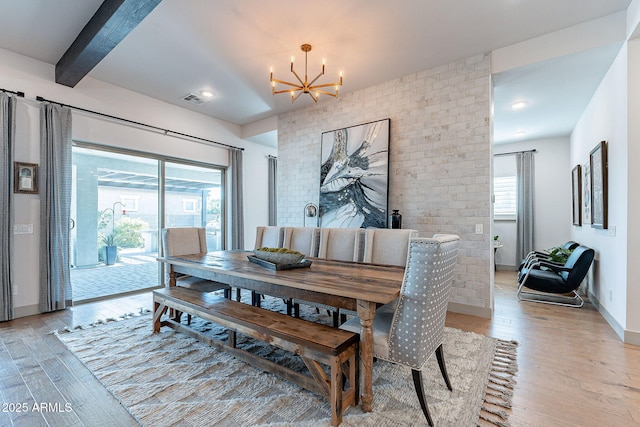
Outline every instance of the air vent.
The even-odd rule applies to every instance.
[[[185,101],[192,104],[199,105],[200,105],[209,101],[209,99],[203,97],[197,94],[193,93],[190,93],[181,98]]]

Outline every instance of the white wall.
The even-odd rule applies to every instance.
[[[607,73],[575,128],[570,139],[570,160],[572,165],[589,163],[589,152],[601,141],[608,141],[608,230],[592,228],[587,224],[572,229],[572,239],[595,249],[596,255],[590,278],[589,290],[592,294],[592,300],[611,324],[618,334],[622,335],[622,329],[626,329],[628,279],[627,274],[627,263],[637,263],[637,259],[632,259],[627,252],[627,229],[628,189],[638,192],[632,183],[628,182],[629,162],[636,160],[629,155],[628,143],[627,92],[627,50],[625,45]],[[631,162],[631,167],[638,167]],[[633,280],[637,282],[637,275]]]
[[[571,170],[574,166],[569,163],[569,138],[551,138],[514,143],[494,145],[494,154],[507,153],[522,151],[535,150],[535,167],[534,232],[534,248],[539,249],[545,249],[560,245],[570,239],[572,223],[571,198]],[[521,261],[515,258],[516,235],[516,226],[515,221],[494,220],[493,235],[499,235],[503,247],[496,251],[496,265],[500,268],[508,269],[515,268]],[[516,174],[515,156],[494,156],[494,176],[507,176]]]
[[[169,104],[87,77],[74,88],[68,88],[54,83],[54,66],[0,49],[0,88],[25,92],[27,98],[18,100],[17,111],[15,161],[39,163],[39,103],[34,101],[36,96],[184,133],[238,147],[245,148],[244,157],[245,247],[252,247],[256,225],[266,224],[268,220],[268,210],[266,201],[268,164],[266,156],[277,154],[275,149],[255,144],[241,139],[241,127]],[[228,151],[217,146],[190,141],[144,130],[112,121],[96,118],[83,113],[73,112],[73,139],[142,151],[160,153],[166,155],[224,166],[228,166]],[[34,223],[34,234],[15,236],[15,253],[13,258],[14,286],[14,307],[18,316],[36,313],[38,301],[38,252],[40,235],[39,224],[39,195],[19,195],[15,197],[16,224]]]

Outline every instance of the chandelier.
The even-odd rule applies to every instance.
[[[314,85],[314,84],[325,72],[324,58],[321,72],[310,82],[308,81],[307,64],[307,54],[313,47],[308,44],[302,44],[301,49],[305,54],[305,69],[304,82],[294,69],[294,57],[291,58],[291,65],[290,69],[298,81],[298,83],[293,83],[273,78],[273,69],[271,69],[270,80],[272,87],[272,94],[290,93],[292,103],[303,93],[309,94],[316,104],[320,94],[338,97],[339,86],[342,86],[342,70],[340,73],[340,78],[338,82]],[[290,88],[280,90],[276,90],[277,83],[289,86]],[[334,91],[332,92],[323,89],[324,88],[334,87]]]

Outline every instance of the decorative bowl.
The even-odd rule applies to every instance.
[[[305,255],[299,252],[290,250],[285,248],[259,248],[253,251],[256,258],[276,264],[294,264],[298,263],[303,260]]]

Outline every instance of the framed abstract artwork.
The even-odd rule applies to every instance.
[[[572,197],[573,225],[580,226],[582,225],[582,178],[581,165],[576,165],[572,171]]]
[[[607,219],[608,215],[607,171],[608,167],[607,162],[607,145],[605,141],[601,141],[590,153],[591,202],[591,226],[595,228],[608,229]]]
[[[319,207],[319,218],[321,227],[357,228],[362,227],[387,228],[387,220],[389,148],[390,126],[390,118],[351,127],[324,132],[321,139],[321,161]]]

